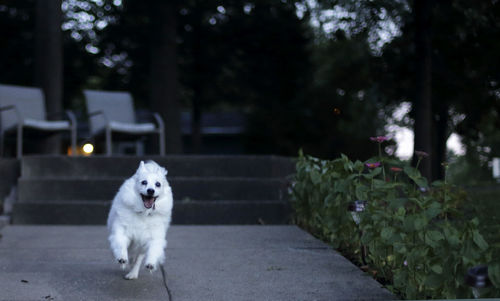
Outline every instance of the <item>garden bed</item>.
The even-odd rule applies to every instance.
[[[479,219],[464,215],[469,200],[466,192],[442,180],[430,184],[416,169],[397,159],[385,157],[381,154],[365,162],[350,160],[346,155],[331,161],[317,159],[300,153],[297,163],[297,169],[291,194],[297,224],[332,245],[348,258],[374,276],[390,290],[404,299],[424,299],[473,298],[472,289],[464,282],[464,276],[469,268],[482,264],[490,264],[490,277],[494,285],[483,291],[481,296],[499,297],[500,268],[493,261],[494,250],[481,235]],[[350,203],[358,200],[366,201],[365,209],[358,213],[359,225],[347,209]],[[362,256],[364,248],[367,256]]]

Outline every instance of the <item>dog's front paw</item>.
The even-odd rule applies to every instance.
[[[149,263],[147,265],[146,263],[146,267],[145,265],[146,269],[147,269],[151,272],[153,272],[156,268],[157,267],[153,264]]]
[[[119,257],[118,262],[121,266],[121,269],[124,270],[126,268],[127,260],[122,258],[120,258]]]

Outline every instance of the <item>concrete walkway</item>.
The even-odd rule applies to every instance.
[[[379,284],[330,248],[295,226],[172,226],[168,234],[167,260],[165,264],[166,280],[174,301],[203,300],[379,300],[395,299],[392,295]],[[106,227],[102,226],[7,226],[1,230],[0,247],[0,300],[169,300],[160,270],[151,274],[142,269],[138,280],[123,280],[124,273],[114,261],[108,247]]]

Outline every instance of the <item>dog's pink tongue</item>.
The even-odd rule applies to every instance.
[[[154,203],[154,198],[145,198],[143,202],[144,206],[148,209],[152,208],[152,207]]]

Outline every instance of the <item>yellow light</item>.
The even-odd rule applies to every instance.
[[[87,144],[84,144],[82,149],[85,154],[89,155],[93,152],[94,148],[95,147],[91,144],[89,143],[85,143]]]

